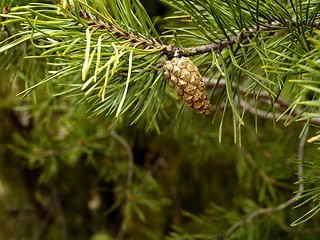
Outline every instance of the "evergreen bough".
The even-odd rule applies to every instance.
[[[240,227],[249,223],[258,216],[279,211],[290,206],[299,199],[305,199],[299,206],[313,201],[315,206],[293,221],[292,226],[299,225],[317,214],[320,208],[317,174],[308,174],[303,171],[304,164],[312,171],[318,169],[317,159],[303,164],[303,149],[306,141],[317,144],[320,138],[319,132],[315,132],[314,136],[308,137],[309,128],[316,129],[320,126],[319,78],[320,40],[320,2],[310,0],[279,0],[275,1],[243,0],[167,0],[163,1],[173,10],[163,23],[165,30],[160,33],[138,0],[71,0],[36,2],[38,1],[2,1],[0,48],[1,68],[13,73],[11,79],[25,79],[25,89],[18,94],[23,97],[32,96],[36,98],[42,94],[31,94],[42,86],[47,86],[46,94],[57,97],[64,96],[74,100],[74,104],[87,100],[90,110],[87,116],[103,114],[107,117],[111,136],[126,149],[129,160],[125,193],[129,199],[134,198],[131,187],[134,169],[134,165],[129,146],[114,130],[117,125],[129,126],[142,123],[146,130],[155,131],[159,134],[165,129],[164,119],[172,124],[172,128],[178,128],[191,109],[184,107],[185,103],[177,98],[176,94],[168,85],[174,88],[187,105],[206,116],[196,116],[197,119],[206,118],[219,126],[219,138],[221,142],[226,124],[232,122],[235,142],[241,143],[243,137],[241,130],[251,118],[246,115],[253,115],[257,132],[260,118],[271,119],[275,125],[277,121],[284,121],[285,127],[302,122],[298,162],[299,190],[293,198],[279,205],[256,210],[245,219],[235,223],[221,235],[226,238]],[[195,78],[189,82],[182,67],[174,71],[174,66],[179,66],[179,61],[195,67]],[[185,235],[191,239],[211,239],[220,233]],[[182,84],[195,82],[202,93],[189,92]],[[184,239],[184,229],[176,229],[176,233],[172,233],[172,239]],[[124,220],[118,238],[123,237],[128,226]],[[136,209],[138,216],[143,219],[143,213]],[[197,217],[190,215],[195,222]]]

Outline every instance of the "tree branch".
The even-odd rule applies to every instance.
[[[127,200],[131,201],[134,199],[131,189],[133,176],[134,172],[134,156],[131,148],[129,144],[126,140],[113,130],[109,132],[112,138],[113,137],[117,142],[121,144],[126,151],[128,158],[128,168],[127,173],[126,190],[125,192]],[[126,226],[125,226],[124,222],[123,222],[118,232],[117,237],[118,240],[122,240],[124,238]]]
[[[172,59],[174,57],[186,57],[198,55],[213,52],[220,52],[222,49],[233,46],[237,41],[241,41],[248,38],[253,38],[258,31],[274,31],[279,30],[284,28],[283,24],[277,20],[268,22],[261,23],[260,25],[254,25],[250,26],[243,30],[239,29],[240,33],[221,40],[219,43],[212,43],[204,45],[194,47],[184,48],[179,48],[169,45],[162,44],[161,40],[156,39],[144,36],[137,32],[126,31],[120,26],[116,25],[109,21],[100,19],[81,9],[80,15],[84,20],[89,21],[88,26],[92,26],[98,29],[103,29],[109,32],[118,39],[124,39],[129,40],[131,45],[135,47],[142,45],[147,49],[162,49],[161,55],[166,55],[168,59]],[[310,27],[316,27],[320,25],[320,20],[315,20]]]
[[[240,101],[240,106],[244,109],[249,113],[265,119],[274,119],[283,120],[283,121],[292,119],[298,116],[301,118],[305,117],[302,110],[298,108],[294,109],[291,114],[283,114],[291,105],[284,99],[279,96],[273,104],[274,106],[281,113],[275,113],[262,110],[255,107],[250,104],[246,101],[242,99]],[[261,103],[270,105],[272,102],[272,100],[269,93],[265,91],[259,91],[259,94],[257,95],[253,92],[247,92],[243,87],[239,86],[237,87],[233,82],[231,87],[234,91],[238,90],[241,95],[251,97],[259,100]],[[215,88],[224,89],[226,86],[225,80],[223,79],[220,80],[210,79],[206,77],[203,77],[203,81],[208,87]],[[309,122],[315,125],[320,126],[320,118],[312,118]]]
[[[257,217],[262,215],[269,214],[280,211],[286,208],[296,201],[296,199],[300,197],[304,188],[304,185],[301,181],[299,184],[298,190],[294,197],[283,203],[275,207],[263,208],[256,211],[249,215],[246,219],[242,220],[239,221],[233,224],[219,239],[223,240],[236,230],[241,227],[250,223]],[[309,131],[309,127],[307,127],[303,134],[302,138],[300,139],[298,151],[298,156],[297,156],[299,161],[298,166],[298,180],[300,181],[302,180],[303,168],[303,160],[305,144],[306,143]]]
[[[258,166],[258,165],[249,152],[244,149],[245,148],[238,147],[239,150],[244,157],[245,160],[250,164],[253,169],[260,177],[266,184],[270,184],[272,185],[276,183],[276,179],[273,178],[268,176],[264,170]]]
[[[126,186],[126,191],[127,197],[131,198],[132,196],[131,192],[131,188],[134,171],[134,158],[132,150],[130,146],[126,140],[119,135],[114,131],[114,130],[110,132],[110,136],[114,138],[117,142],[121,144],[126,151],[128,158],[128,168]]]
[[[213,43],[205,45],[195,47],[185,48],[186,49],[176,48],[177,49],[172,48],[172,51],[174,51],[174,57],[187,57],[206,53],[213,52],[219,52],[223,49],[227,47],[230,47],[238,41],[241,41],[247,38],[252,38],[257,31],[262,30],[276,30],[281,29],[282,25],[279,21],[274,21],[266,25],[254,25],[245,30],[239,34],[231,36],[225,39],[223,39],[218,43]],[[172,53],[166,53],[166,55],[172,55]]]

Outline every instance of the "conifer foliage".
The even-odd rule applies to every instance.
[[[320,3],[315,0],[162,0],[167,9],[165,17],[151,18],[138,0],[51,0],[44,1],[20,0],[9,1],[5,0],[0,3],[0,90],[2,99],[0,111],[3,115],[0,151],[1,166],[0,191],[6,201],[0,203],[6,208],[11,196],[24,223],[21,232],[14,232],[14,221],[2,224],[7,229],[0,238],[5,238],[14,233],[21,238],[31,236],[35,239],[232,239],[302,239],[317,239],[320,226],[317,216],[320,209],[318,178],[318,152],[320,117],[319,65],[320,53]],[[0,222],[14,213],[5,210]],[[26,188],[26,195],[13,189]],[[1,191],[2,182],[8,186],[6,192]]]

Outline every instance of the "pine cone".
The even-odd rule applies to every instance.
[[[210,112],[211,103],[208,100],[207,93],[205,90],[204,84],[202,80],[202,77],[196,65],[187,57],[182,57],[180,58],[174,58],[171,60],[167,60],[164,65],[165,71],[165,77],[169,82],[169,84],[186,103],[190,107],[199,113],[207,116]]]

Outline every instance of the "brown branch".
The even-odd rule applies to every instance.
[[[238,90],[241,95],[254,98],[259,100],[259,102],[265,104],[270,105],[273,103],[274,107],[281,113],[275,113],[262,110],[255,107],[250,104],[246,101],[240,98],[240,107],[244,108],[249,113],[265,119],[274,119],[281,120],[285,121],[290,120],[296,117],[304,118],[303,110],[296,108],[289,114],[284,114],[286,110],[290,108],[290,104],[284,99],[279,96],[274,103],[267,91],[259,91],[259,95],[251,91],[250,92],[246,91],[244,87],[238,86],[234,83],[232,83],[231,87],[234,91]],[[203,77],[203,81],[208,87],[215,88],[224,89],[226,86],[225,80],[223,79],[220,80],[210,79],[206,77]],[[310,123],[315,125],[320,126],[320,118],[313,118],[309,120]]]
[[[172,59],[174,57],[186,57],[213,52],[219,52],[226,47],[230,47],[238,41],[242,41],[243,39],[250,38],[254,37],[254,34],[259,30],[276,30],[281,29],[282,25],[279,21],[274,21],[267,24],[258,25],[254,25],[248,28],[240,33],[221,40],[219,43],[213,43],[199,46],[195,47],[183,48],[177,48],[173,46],[168,45],[164,45],[161,41],[153,38],[147,37],[137,32],[127,31],[117,24],[105,19],[102,20],[81,8],[80,13],[80,17],[84,20],[89,22],[88,25],[93,27],[97,29],[103,29],[111,33],[115,38],[129,40],[131,45],[135,47],[142,45],[145,49],[162,49],[161,55],[166,55],[168,59]],[[75,11],[72,7],[68,6],[68,10]]]
[[[258,209],[260,210],[255,211],[246,218],[235,223],[219,238],[217,239],[225,239],[232,233],[239,228],[250,223],[256,218],[262,215],[271,214],[282,210],[286,208],[296,201],[301,195],[304,188],[304,184],[300,181],[298,190],[294,197],[283,203],[275,207],[264,208]],[[304,132],[302,137],[300,140],[298,151],[298,156],[297,156],[299,161],[298,166],[298,181],[302,180],[303,168],[303,160],[305,144],[307,140],[309,131],[309,127],[307,127],[307,128]]]
[[[130,202],[134,200],[134,196],[132,195],[132,191],[131,189],[134,172],[134,156],[131,148],[129,144],[126,140],[113,130],[109,132],[112,138],[113,137],[116,141],[122,145],[126,152],[128,157],[128,167],[127,174],[126,189],[125,193],[127,198]],[[120,240],[124,239],[126,227],[125,221],[123,221],[117,235],[117,239]]]
[[[46,211],[42,218],[41,217],[41,222],[35,229],[35,231],[33,235],[33,240],[39,240],[43,239],[45,232],[49,226],[53,221],[54,220],[54,216],[52,210],[52,206],[54,201],[53,194],[51,191],[51,196],[50,196],[46,205]]]
[[[273,185],[276,183],[276,179],[273,178],[268,176],[264,170],[258,166],[258,165],[249,152],[248,152],[243,148],[239,147],[239,151],[241,152],[245,159],[251,166],[256,173],[257,171],[257,173],[260,177],[266,184],[270,184]]]
[[[169,59],[173,57],[186,57],[203,54],[213,52],[219,52],[223,49],[228,47],[232,47],[236,42],[240,42],[245,39],[249,39],[253,38],[258,31],[274,31],[283,29],[284,25],[278,21],[271,21],[273,22],[263,23],[260,25],[254,25],[244,30],[239,34],[233,35],[227,38],[223,39],[218,43],[213,43],[205,45],[194,47],[185,48],[185,49],[180,48],[168,47],[163,50],[166,55],[167,55]],[[315,20],[313,23],[309,24],[309,27],[319,27],[320,23],[320,20]],[[292,25],[297,25],[296,23]],[[168,52],[166,51],[171,50]]]
[[[58,187],[56,181],[53,181],[51,187],[53,202],[54,207],[57,214],[58,221],[60,226],[60,239],[63,240],[68,240],[67,225],[64,212],[61,201],[61,199]]]
[[[282,120],[292,119],[292,116],[290,116],[286,114],[284,115],[280,113],[274,113],[258,109],[242,99],[241,98],[239,105],[249,113],[253,115],[257,116],[261,118],[271,120],[275,119]]]
[[[118,23],[108,20],[104,19],[102,20],[88,12],[83,9],[81,9],[79,14],[82,19],[88,22],[88,26],[91,26],[97,29],[103,29],[111,33],[115,38],[128,40],[133,47],[142,46],[146,49],[161,49],[161,55],[166,55],[168,60],[174,57],[186,57],[213,52],[219,52],[223,49],[228,47],[232,47],[236,42],[240,42],[245,39],[249,39],[253,38],[258,31],[276,31],[282,29],[287,26],[277,20],[265,22],[262,22],[258,25],[249,26],[244,29],[239,29],[239,34],[232,35],[224,39],[222,39],[217,43],[212,43],[204,45],[193,47],[183,48],[179,48],[169,45],[164,45],[160,39],[156,39],[149,36],[145,36],[137,32],[133,31],[127,31],[121,27]],[[318,27],[320,24],[320,20],[316,20],[309,24],[308,23],[309,27]],[[75,10],[72,6],[67,6],[70,12]],[[291,26],[298,27],[298,23],[293,23]],[[75,14],[74,17],[77,18],[78,14]],[[81,24],[83,23],[77,22]]]
[[[126,193],[128,198],[131,199],[132,197],[131,188],[134,171],[134,158],[132,150],[128,142],[122,137],[113,130],[113,131],[110,132],[110,136],[114,138],[116,141],[122,145],[126,152],[128,157],[128,168],[126,186]]]
[[[186,57],[213,52],[219,52],[224,48],[233,46],[237,41],[241,41],[245,39],[254,37],[254,35],[257,31],[262,30],[278,30],[282,28],[283,27],[281,23],[277,21],[270,22],[272,23],[261,25],[254,25],[245,30],[239,34],[237,34],[221,40],[220,41],[219,43],[213,43],[205,45],[195,47],[191,47],[183,49],[179,48],[173,49],[175,48],[171,48],[172,50],[170,51],[174,51],[173,56],[176,57]],[[166,53],[166,55],[172,55],[172,53]]]
[[[86,22],[85,24],[80,22],[79,20],[76,20],[78,24],[81,24],[86,27],[90,26],[96,29],[101,29],[105,30],[113,35],[116,39],[123,40],[128,40],[131,46],[136,47],[141,46],[146,49],[167,49],[168,52],[171,47],[166,45],[162,44],[160,40],[155,39],[148,36],[143,35],[138,32],[129,30],[128,31],[121,27],[118,23],[105,19],[102,20],[83,9],[80,9],[79,15],[81,19],[85,20]],[[75,10],[72,6],[67,6],[70,12]],[[74,18],[77,19],[78,14],[73,14]]]

